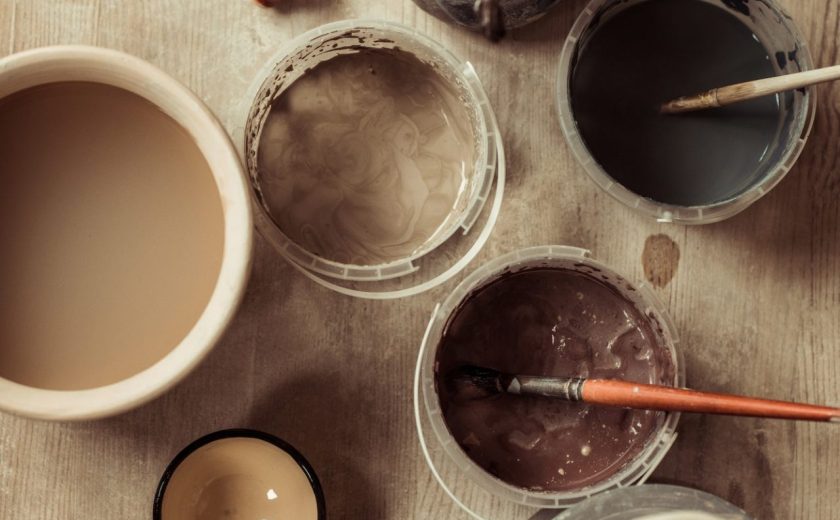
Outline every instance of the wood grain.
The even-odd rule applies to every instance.
[[[281,0],[270,10],[248,0],[0,0],[0,53],[51,44],[90,43],[124,50],[153,62],[197,91],[229,129],[239,123],[241,98],[257,71],[285,40],[323,23],[357,15],[411,24],[474,63],[497,115],[507,150],[509,182],[500,221],[476,264],[518,247],[549,243],[581,246],[636,281],[646,277],[641,255],[647,237],[661,233],[673,240],[680,253],[671,281],[658,290],[681,332],[689,385],[699,389],[840,405],[840,151],[840,85],[821,85],[815,128],[799,162],[777,188],[743,214],[719,224],[692,228],[655,223],[617,204],[589,181],[565,145],[553,109],[555,73],[562,41],[584,4],[579,0],[566,1],[545,18],[494,46],[426,15],[407,0]],[[432,307],[452,285],[404,301],[370,302],[335,295],[295,273],[261,240],[257,241],[254,271],[242,309],[222,342],[188,379],[161,398],[137,410],[109,420],[78,424],[50,424],[0,414],[0,519],[149,519],[153,492],[164,466],[181,447],[200,435],[222,427],[247,426],[268,430],[292,442],[311,460],[324,483],[330,519],[467,519],[435,484],[421,457],[412,417],[411,382],[418,346]],[[840,495],[840,427],[727,417],[686,416],[680,427],[680,437],[651,480],[693,486],[729,499],[762,520],[834,518]],[[839,2],[827,0],[789,0],[786,5],[808,38],[817,66],[838,63]]]

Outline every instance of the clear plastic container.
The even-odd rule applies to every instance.
[[[686,224],[704,224],[724,220],[744,210],[774,187],[788,172],[800,154],[812,127],[816,104],[816,96],[813,87],[794,91],[790,107],[782,107],[784,123],[776,141],[768,150],[768,159],[759,164],[758,181],[737,196],[708,205],[684,206],[661,203],[641,196],[629,190],[612,178],[590,153],[577,129],[570,100],[570,82],[579,48],[599,23],[618,12],[644,0],[592,0],[578,17],[565,41],[561,54],[557,82],[557,109],[562,130],[574,155],[591,179],[611,196],[627,206],[655,218],[661,222],[674,222]],[[772,55],[777,52],[787,53],[795,51],[782,68],[774,61],[777,74],[787,74],[812,69],[813,65],[807,44],[790,17],[774,0],[749,3],[749,15],[737,14],[754,32]]]
[[[408,27],[385,21],[349,20],[324,25],[302,35],[283,47],[258,76],[247,97],[249,101],[245,126],[240,129],[238,139],[251,182],[258,230],[291,264],[313,280],[334,290],[354,296],[381,299],[407,296],[427,290],[447,280],[462,269],[481,249],[495,223],[502,200],[504,181],[504,154],[495,118],[479,79],[471,64],[456,58],[438,43]],[[355,52],[359,48],[398,48],[411,53],[430,65],[456,89],[470,116],[475,138],[475,164],[455,205],[441,228],[410,256],[379,265],[357,265],[338,262],[320,257],[290,239],[274,221],[261,196],[260,175],[257,160],[261,133],[273,101],[291,84],[309,69],[340,54]]]
[[[589,499],[553,518],[557,520],[752,520],[749,516],[742,510],[716,496],[702,491],[680,486],[654,484],[614,490]]]
[[[506,272],[533,267],[559,267],[577,270],[584,266],[595,267],[608,277],[607,281],[617,289],[641,311],[660,326],[654,328],[659,340],[670,352],[674,365],[674,386],[684,386],[685,374],[676,331],[663,306],[649,286],[642,284],[634,287],[608,267],[590,258],[588,251],[566,246],[539,246],[516,251],[490,261],[465,278],[434,310],[421,345],[415,374],[414,389],[415,419],[422,451],[435,478],[449,496],[473,517],[481,519],[526,519],[540,509],[566,508],[605,490],[643,483],[658,465],[676,438],[676,429],[679,413],[666,413],[656,431],[638,455],[623,468],[600,484],[580,489],[561,492],[536,492],[510,485],[489,474],[467,456],[450,433],[444,421],[434,382],[434,367],[437,346],[449,317],[467,295]]]

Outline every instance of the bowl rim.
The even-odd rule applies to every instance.
[[[185,377],[210,351],[231,321],[242,299],[250,272],[252,257],[253,227],[248,188],[239,157],[226,131],[207,106],[187,87],[157,67],[137,57],[115,50],[83,45],[60,45],[27,50],[0,59],[0,97],[34,86],[62,81],[91,81],[119,87],[139,95],[154,104],[184,128],[195,142],[210,167],[220,196],[224,215],[225,234],[222,261],[216,285],[206,307],[192,328],[172,350],[151,366],[127,378],[111,384],[82,390],[56,390],[31,387],[0,377],[0,410],[33,418],[52,420],[85,420],[114,415],[138,406],[159,396]]]
[[[162,514],[163,500],[169,483],[179,466],[194,452],[204,446],[216,441],[233,438],[249,438],[264,441],[278,448],[291,456],[303,472],[312,487],[315,496],[318,515],[316,520],[326,520],[326,510],[325,499],[322,486],[313,467],[301,453],[289,443],[276,436],[259,430],[244,428],[233,428],[220,430],[207,434],[193,441],[185,447],[172,459],[163,472],[154,496],[152,520],[162,520]]]

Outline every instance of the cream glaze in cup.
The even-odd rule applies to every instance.
[[[153,504],[153,520],[176,520],[222,518],[270,518],[278,520],[324,520],[326,516],[325,500],[321,486],[312,466],[295,448],[277,437],[260,431],[245,429],[231,429],[214,432],[198,439],[182,450],[167,467],[160,481]]]
[[[641,1],[591,0],[582,11],[570,31],[561,51],[556,86],[556,107],[562,130],[570,149],[585,173],[604,191],[623,204],[660,222],[672,222],[684,224],[704,224],[717,222],[731,217],[744,210],[763,196],[782,180],[800,155],[813,125],[817,98],[813,88],[798,89],[778,98],[778,128],[756,164],[745,163],[738,178],[744,186],[725,195],[702,195],[698,187],[692,188],[699,198],[694,202],[677,203],[653,199],[628,188],[600,163],[608,155],[595,153],[586,142],[580,121],[588,114],[575,113],[573,106],[575,73],[589,45],[601,28],[619,17],[651,2]],[[701,0],[698,4],[718,10],[752,36],[767,55],[768,65],[778,76],[812,69],[813,64],[807,43],[797,28],[794,21],[776,1],[770,0],[758,2],[736,2],[712,0]],[[725,128],[736,124],[716,110],[671,117],[676,121],[726,121]],[[696,149],[714,151],[713,140],[707,135],[705,140],[698,138]],[[738,66],[723,64],[714,71],[749,70],[749,62]],[[636,70],[655,70],[661,66],[645,65],[640,62]],[[613,159],[626,156],[617,148],[609,154]],[[713,28],[705,31],[711,41],[719,37]],[[637,117],[621,114],[616,120],[635,121]],[[635,130],[638,135],[656,135],[641,128]],[[675,165],[673,179],[685,172]],[[751,134],[744,132],[738,140],[745,143]],[[725,52],[727,59],[735,59],[736,53]],[[685,62],[695,66],[697,56]],[[657,151],[656,157],[666,157],[665,152]],[[720,155],[730,161],[736,160],[724,154]],[[610,64],[605,61],[603,67],[609,70]],[[742,111],[743,104],[732,106]],[[656,41],[651,37],[640,41]],[[634,85],[622,85],[627,90]]]
[[[32,87],[59,82],[85,82],[109,85],[137,95],[154,105],[183,129],[206,160],[221,202],[224,236],[219,273],[206,306],[184,337],[165,355],[151,366],[115,383],[83,390],[51,390],[33,387],[0,378],[0,410],[42,419],[59,420],[91,419],[117,414],[157,397],[189,373],[214,345],[230,322],[241,299],[249,274],[252,250],[252,224],[247,187],[239,160],[226,132],[206,106],[188,89],[165,73],[143,60],[117,51],[85,46],[61,46],[36,49],[9,56],[0,60],[0,99]]]

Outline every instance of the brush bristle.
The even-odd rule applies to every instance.
[[[498,394],[503,390],[499,379],[500,373],[491,369],[469,365],[464,365],[452,370],[449,375],[449,387],[452,392],[458,399],[463,401],[483,398]]]

